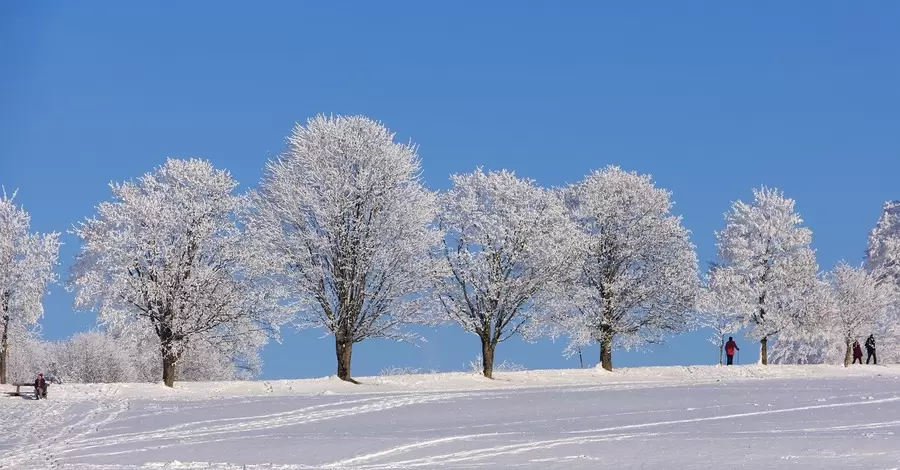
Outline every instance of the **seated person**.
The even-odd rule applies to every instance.
[[[39,373],[38,377],[35,381],[34,385],[35,389],[35,397],[38,399],[47,397],[47,392],[48,384],[44,378],[43,373]]]

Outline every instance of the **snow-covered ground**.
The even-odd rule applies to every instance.
[[[622,369],[612,373],[599,370],[566,370],[499,373],[493,381],[462,373],[361,378],[363,385],[351,385],[332,378],[305,380],[176,384],[175,390],[148,384],[68,385],[50,386],[50,400],[37,401],[0,397],[0,468],[121,469],[472,468],[895,468],[900,466],[900,367],[860,366],[849,368],[825,366],[741,366],[733,367],[667,367]]]

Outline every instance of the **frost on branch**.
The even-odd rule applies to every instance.
[[[843,353],[841,358],[845,366],[849,366],[852,360],[852,342],[858,340],[862,345],[868,335],[873,333],[883,338],[882,332],[877,330],[887,317],[896,298],[896,289],[891,285],[879,281],[877,277],[861,267],[856,268],[842,262],[830,273],[825,277],[829,290],[830,309],[828,309],[827,322],[822,329],[832,332],[831,343],[833,351],[829,351],[831,358],[837,353]],[[881,345],[891,344],[882,341]]]
[[[654,186],[650,176],[624,171],[614,165],[603,170],[591,173],[583,181],[568,188],[566,192],[566,200],[571,216],[583,234],[578,251],[579,259],[575,265],[575,280],[567,297],[570,303],[564,314],[556,316],[555,323],[570,337],[570,349],[597,342],[601,347],[601,366],[612,371],[612,351],[615,346],[630,347],[661,341],[664,334],[689,330],[699,285],[696,251],[679,217],[671,214],[670,192]]]
[[[843,340],[831,320],[832,306],[827,279],[820,277],[816,284],[816,289],[805,298],[806,309],[801,323],[788,325],[778,333],[774,345],[767,357],[769,363],[776,364],[811,364],[838,363],[843,361]]]
[[[16,206],[13,201],[15,194],[8,197],[4,190],[0,199],[0,384],[6,383],[8,362],[10,349],[17,347],[17,342],[26,340],[29,327],[35,324],[43,315],[42,299],[50,283],[54,282],[56,278],[52,268],[57,264],[59,245],[59,238],[57,233],[42,235],[30,233],[30,217],[24,210]]]
[[[900,201],[889,201],[884,204],[882,213],[874,229],[870,232],[866,263],[868,267],[880,281],[892,284],[895,290],[900,290]],[[900,360],[900,298],[894,302],[886,316],[880,321],[878,330],[883,335],[878,350],[879,360]],[[894,347],[883,347],[892,343]]]
[[[239,227],[235,218],[245,204],[245,198],[232,194],[238,184],[227,171],[214,169],[208,161],[169,159],[163,166],[133,182],[112,184],[113,200],[99,204],[96,216],[79,224],[72,231],[83,240],[81,250],[72,269],[70,288],[76,290],[75,307],[97,311],[99,321],[114,330],[135,323],[154,332],[159,341],[159,349],[148,348],[145,352],[161,358],[163,379],[167,386],[173,386],[177,366],[185,350],[195,344],[204,343],[213,347],[227,347],[234,342],[250,342],[254,348],[260,348],[287,318],[277,303],[279,291],[261,274],[263,259]]]
[[[463,329],[478,336],[482,344],[482,368],[484,376],[492,378],[494,352],[499,343],[522,331],[541,309],[540,305],[569,271],[578,233],[566,214],[561,199],[551,191],[539,187],[531,180],[518,178],[510,171],[484,172],[480,169],[472,173],[452,176],[453,187],[440,197],[441,211],[439,217],[440,228],[446,231],[436,292],[447,316],[461,325]]]
[[[716,233],[718,254],[720,261],[718,268],[711,272],[712,281],[727,286],[730,309],[740,314],[743,323],[751,327],[750,335],[761,342],[761,364],[767,364],[767,341],[781,333],[794,334],[803,328],[807,328],[821,303],[821,292],[817,284],[817,268],[814,250],[810,247],[812,235],[808,228],[801,226],[802,220],[794,209],[794,200],[785,197],[779,190],[764,188],[753,190],[754,200],[750,205],[739,200],[733,203],[730,211],[725,214],[726,226],[724,230]]]
[[[289,138],[287,151],[277,159],[268,163],[248,223],[252,236],[270,256],[270,264],[283,281],[287,301],[299,312],[299,327],[322,328],[335,336],[338,377],[351,381],[351,357],[353,344],[371,338],[414,340],[416,336],[404,330],[405,325],[432,321],[427,305],[432,267],[429,252],[439,243],[440,235],[432,227],[435,211],[434,195],[420,182],[420,162],[414,146],[394,142],[394,135],[381,124],[361,116],[318,117],[308,120],[306,126],[297,125]]]
[[[723,276],[707,275],[705,284],[698,297],[697,308],[697,326],[711,329],[712,333],[708,340],[719,349],[718,365],[723,365],[723,354],[726,341],[725,337],[738,331],[742,328],[741,314],[732,308],[737,303],[729,297],[740,291],[727,283],[735,279]],[[718,266],[714,264],[709,268],[711,272],[716,270]]]
[[[867,254],[867,264],[870,269],[877,272],[880,279],[887,280],[900,288],[900,201],[891,201],[884,204],[882,213],[876,225],[870,233]]]

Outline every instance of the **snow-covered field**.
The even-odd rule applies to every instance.
[[[623,369],[612,373],[595,370],[570,370],[499,373],[494,381],[463,373],[361,378],[363,385],[355,386],[331,378],[308,380],[177,384],[174,390],[147,384],[73,385],[50,386],[50,400],[37,401],[0,397],[0,468],[120,469],[435,468],[867,468],[900,467],[900,367],[858,366],[849,369],[827,366],[739,366],[731,368],[705,367],[670,367]]]

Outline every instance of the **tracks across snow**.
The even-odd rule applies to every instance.
[[[399,391],[380,393],[345,392],[291,395],[274,393],[212,398],[193,391],[156,389],[141,398],[130,385],[125,398],[112,387],[93,397],[82,392],[45,401],[0,400],[0,418],[20,432],[0,439],[0,468],[49,468],[87,470],[128,469],[228,469],[279,470],[315,468],[347,469],[516,467],[525,468],[587,468],[612,467],[677,468],[718,468],[723,461],[739,461],[746,467],[843,468],[888,467],[900,458],[900,381],[895,377],[870,377],[864,381],[851,378],[766,379],[740,382],[671,382],[576,384],[552,387],[490,388],[456,391]],[[26,431],[38,423],[45,432],[39,436]],[[284,387],[272,382],[265,390]]]
[[[520,434],[517,438],[522,439],[522,433],[489,433],[452,436],[404,445],[327,464],[324,468],[380,469],[449,466],[488,460],[502,462],[507,455],[539,452],[562,446],[575,446],[612,441],[631,440],[686,433],[677,429],[678,425],[712,421],[733,420],[788,413],[801,413],[819,409],[870,406],[900,402],[900,396],[891,396],[886,398],[827,404],[764,410],[751,412],[726,414],[687,419],[654,421],[595,429],[570,431],[574,436],[551,439],[531,440],[513,444],[489,445],[478,445],[501,436]],[[399,455],[410,451],[447,444],[456,441],[470,441],[476,444],[464,450],[410,459],[396,459]],[[795,430],[791,432],[840,431],[886,428],[900,428],[900,421],[894,421]],[[653,432],[640,430],[660,427],[676,428],[676,430]],[[366,464],[364,462],[391,457],[390,462]]]
[[[114,421],[122,413],[128,410],[128,401],[105,396],[98,396],[94,401],[83,400],[49,399],[29,403],[31,408],[19,406],[17,411],[6,414],[17,423],[11,430],[24,437],[6,451],[0,459],[0,468],[57,468],[59,461],[58,456],[65,451],[69,443],[89,434]]]
[[[112,456],[144,451],[148,446],[156,450],[191,443],[235,440],[248,433],[273,430],[338,419],[355,417],[362,414],[388,411],[411,405],[450,401],[470,394],[464,393],[411,393],[396,395],[374,395],[308,406],[281,412],[258,415],[228,417],[192,421],[155,429],[132,432],[97,433],[104,427],[114,422],[121,414],[129,409],[129,400],[99,399],[93,402],[84,401],[70,404],[77,418],[66,422],[46,423],[51,428],[59,428],[55,432],[31,439],[9,450],[9,456],[0,460],[0,468],[17,468],[21,466],[39,464],[49,468],[56,468],[57,463],[69,455],[82,459],[90,459],[103,456]]]

